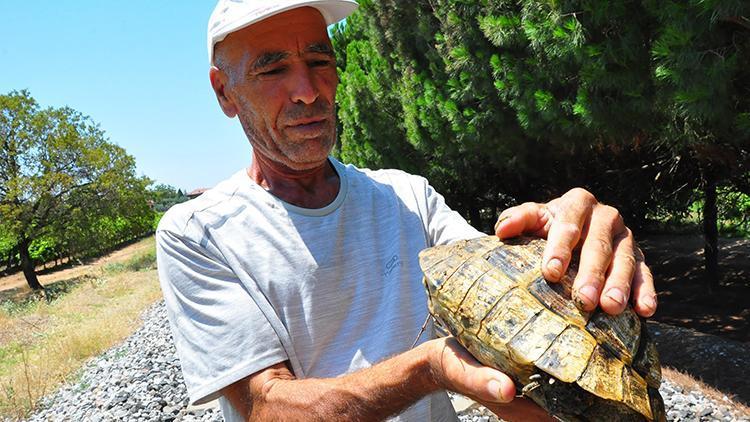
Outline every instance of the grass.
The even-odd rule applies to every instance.
[[[74,280],[55,283],[67,283],[49,300],[31,298],[18,303],[4,303],[0,308],[0,417],[23,418],[31,412],[39,399],[66,381],[72,380],[85,361],[102,353],[132,333],[140,324],[139,316],[141,311],[161,297],[155,266],[153,239],[149,239],[150,247],[120,262],[92,268],[87,274]]]
[[[126,272],[133,272],[153,270],[156,268],[156,262],[155,251],[153,248],[140,254],[135,255],[124,262],[116,262],[105,265],[104,272],[111,275]]]

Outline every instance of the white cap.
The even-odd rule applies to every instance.
[[[209,63],[213,65],[213,54],[215,44],[223,40],[231,33],[237,31],[257,22],[277,14],[295,8],[308,6],[318,9],[328,25],[335,23],[349,16],[359,5],[353,0],[335,0],[321,1],[299,0],[219,0],[209,20],[207,32]]]

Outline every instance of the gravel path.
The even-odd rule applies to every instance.
[[[90,362],[82,371],[80,379],[77,383],[65,386],[42,401],[41,410],[31,416],[30,421],[179,421],[223,421],[220,411],[214,408],[198,409],[188,407],[186,391],[172,343],[163,303],[157,303],[143,313],[144,326],[131,336],[123,343]],[[750,415],[732,414],[727,406],[709,400],[694,391],[688,391],[665,381],[660,390],[665,401],[669,420],[690,421],[750,421]],[[483,422],[498,421],[495,417],[479,406],[472,406],[460,412],[460,420],[467,422]]]

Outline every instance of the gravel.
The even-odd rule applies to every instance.
[[[30,421],[89,421],[94,422],[117,421],[224,421],[218,408],[188,408],[188,398],[172,339],[163,302],[159,302],[148,309],[142,315],[145,324],[121,344],[92,360],[82,370],[78,382],[64,386],[53,394],[42,399],[40,406],[41,410],[31,416]]]
[[[40,402],[39,411],[30,417],[29,421],[90,421],[94,422],[117,421],[222,421],[221,412],[216,407],[202,408],[189,407],[187,395],[170,333],[163,301],[146,310],[143,315],[144,325],[120,345],[92,360],[82,369],[78,381],[64,386]],[[750,416],[733,413],[727,404],[709,400],[697,391],[688,391],[665,380],[660,389],[665,402],[669,421],[750,421]],[[484,408],[474,404],[459,413],[459,419],[464,422],[491,422],[499,420]]]

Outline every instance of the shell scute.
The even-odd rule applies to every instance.
[[[548,310],[542,310],[525,326],[512,338],[509,344],[510,351],[513,355],[514,360],[528,364],[532,363],[541,357],[544,352],[549,348],[556,339],[567,327],[570,324],[560,317]]]
[[[658,392],[661,375],[658,358],[654,345],[647,334],[645,325],[630,308],[618,316],[610,316],[600,311],[590,313],[579,310],[571,299],[571,286],[576,272],[575,261],[559,283],[548,283],[541,274],[541,259],[545,243],[542,239],[520,238],[502,241],[493,236],[428,249],[420,253],[420,264],[424,271],[430,311],[480,362],[506,372],[529,397],[563,421],[585,420],[598,421],[665,420],[663,402]]]
[[[560,380],[569,383],[575,382],[583,372],[588,364],[589,358],[596,346],[596,342],[591,335],[576,326],[570,325],[556,339],[540,358],[535,361],[536,366]]]

